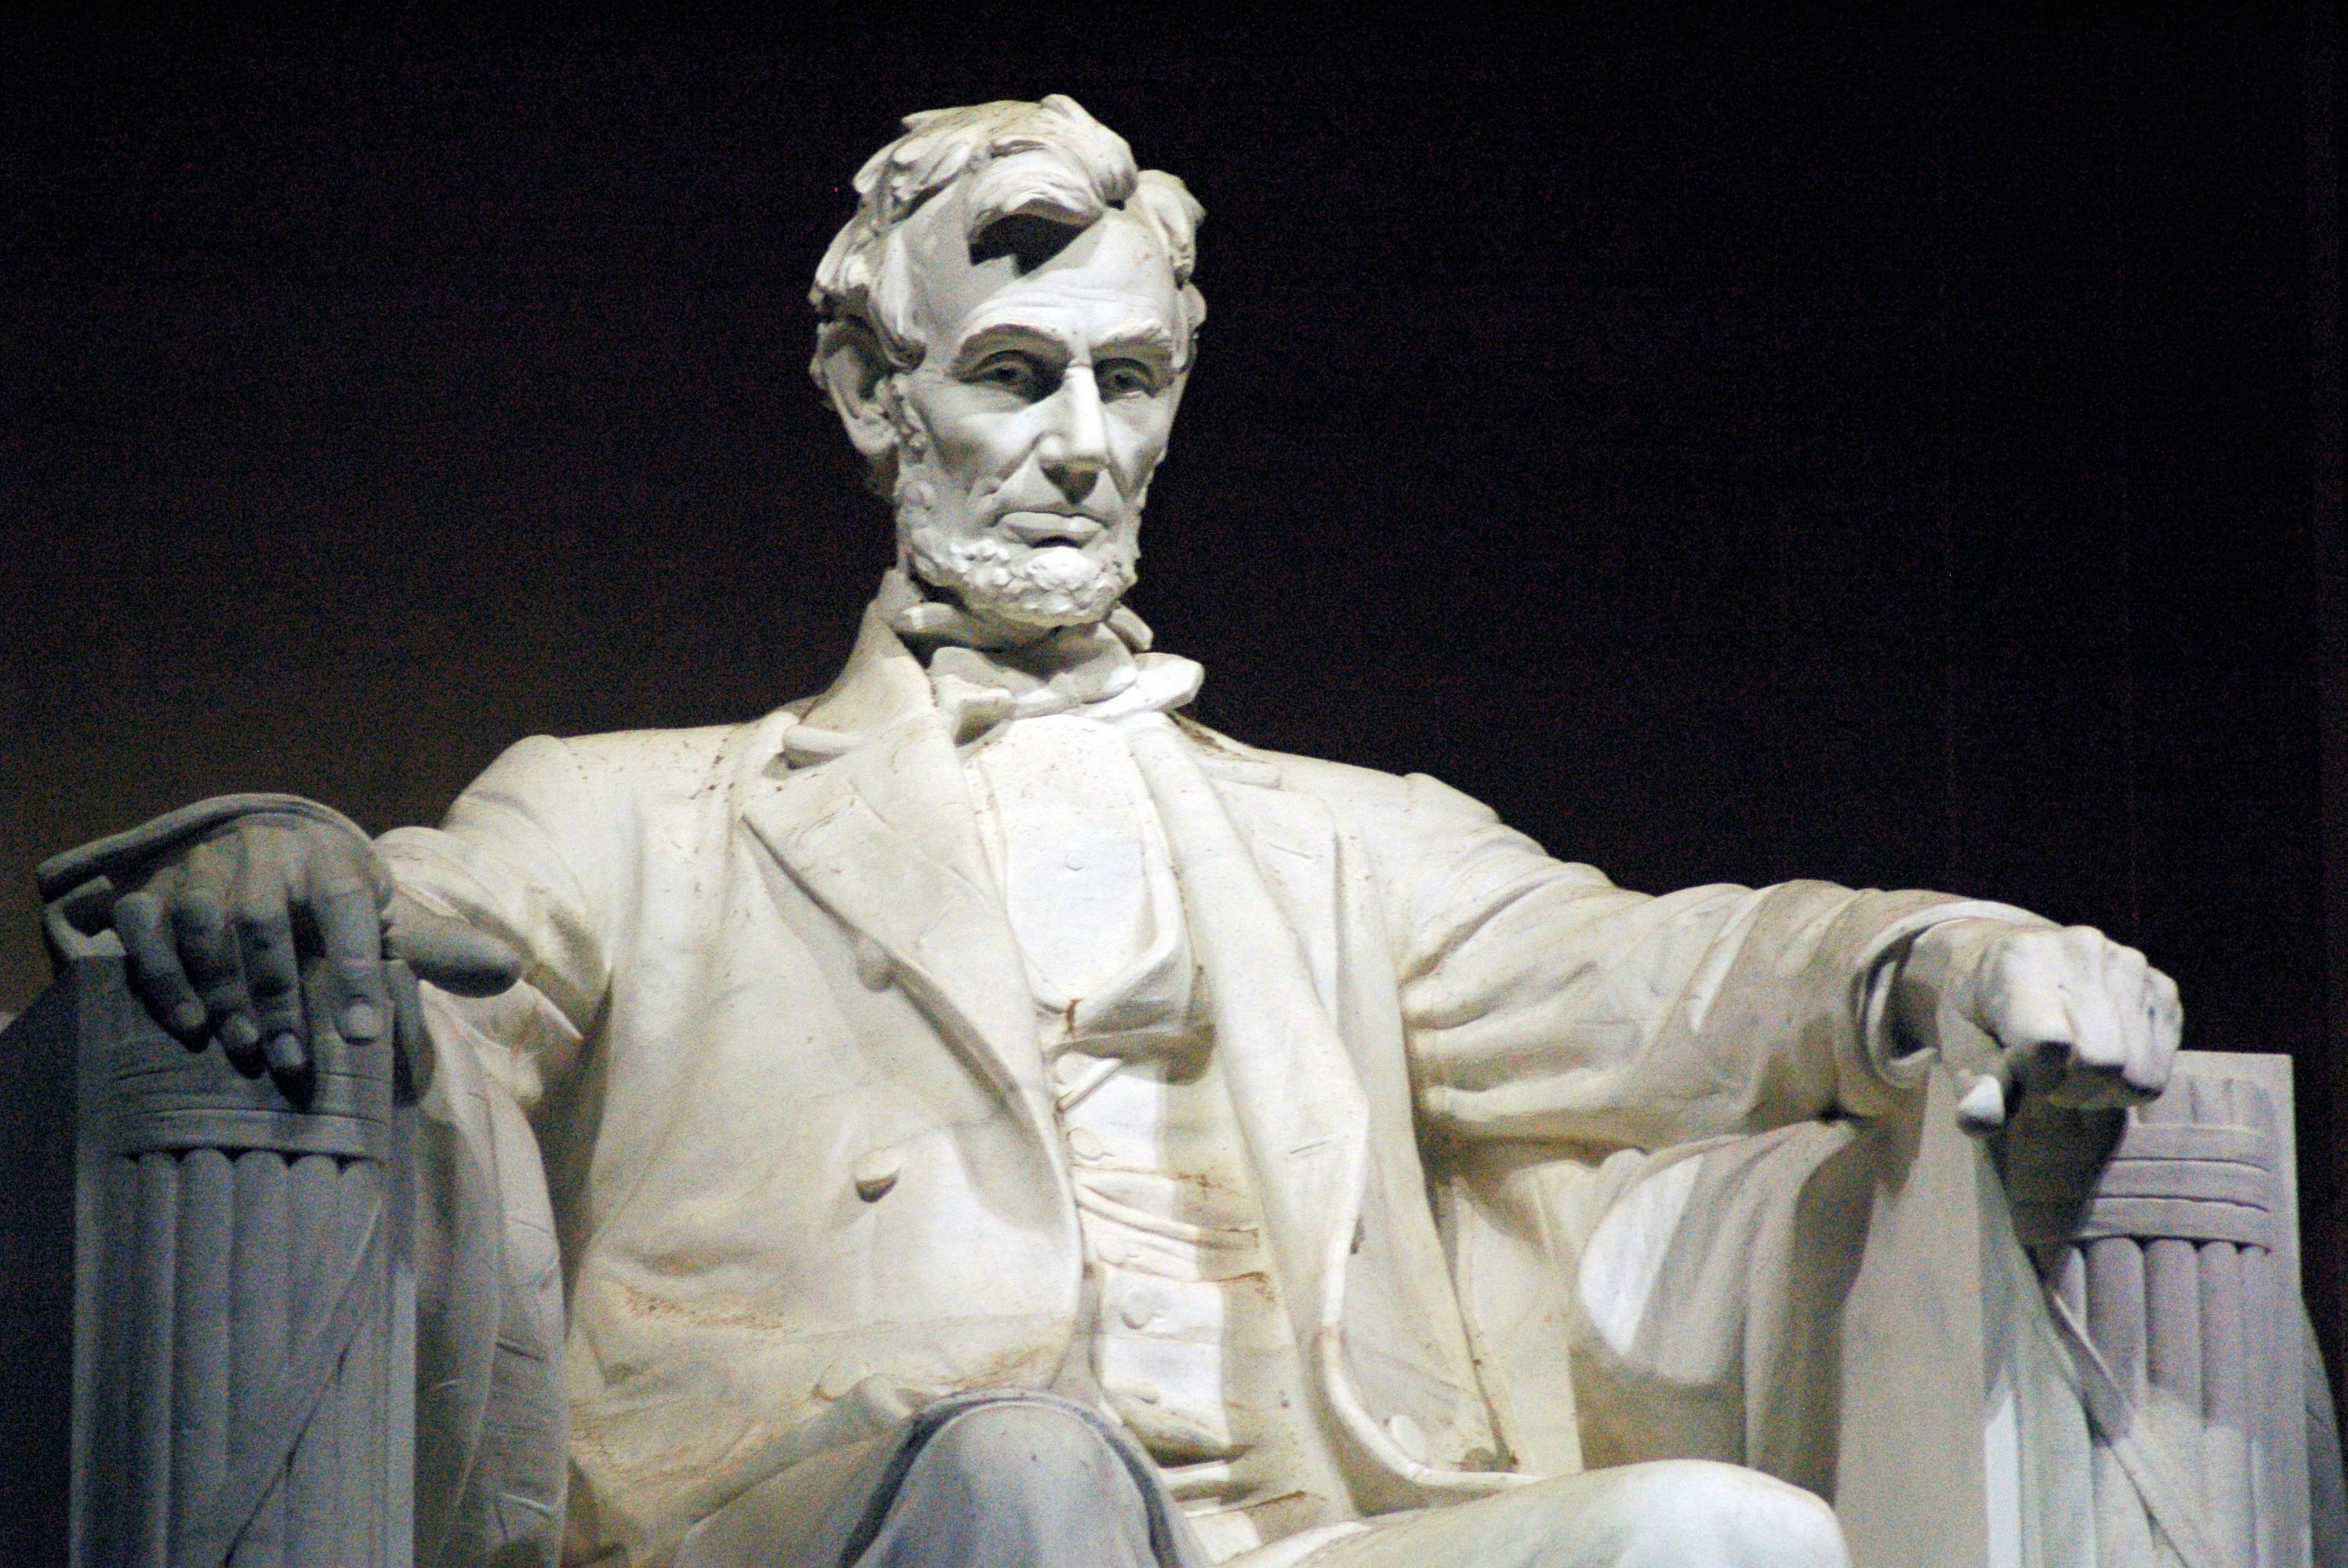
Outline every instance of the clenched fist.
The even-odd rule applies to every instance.
[[[2002,1127],[2025,1097],[2070,1109],[2113,1109],[2155,1098],[2167,1087],[2180,1039],[2181,1011],[2177,986],[2137,950],[2113,942],[2091,926],[2036,927],[1988,920],[1958,920],[1931,927],[1916,939],[1893,985],[1893,1025],[1914,1047],[1935,1047],[1956,1076],[1962,1098],[1958,1115],[1968,1130],[1984,1134]]]

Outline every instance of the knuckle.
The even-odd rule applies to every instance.
[[[2076,1060],[2082,1067],[2092,1069],[2106,1069],[2121,1067],[2130,1057],[2126,1039],[2119,1032],[2100,1030],[2084,1031],[2075,1047]]]
[[[255,996],[281,996],[294,991],[298,983],[294,965],[289,957],[282,960],[277,954],[264,953],[260,954],[246,954],[243,967],[246,989]]]
[[[298,997],[293,994],[262,990],[256,986],[252,998],[252,1016],[264,1037],[285,1032],[301,1033],[301,1019]]]
[[[217,900],[202,892],[188,892],[180,894],[174,902],[171,912],[173,923],[183,938],[204,942],[214,941],[226,930],[229,913]]]
[[[305,878],[314,896],[321,898],[354,898],[370,892],[370,883],[361,864],[354,854],[331,851],[312,852],[304,868]]]
[[[113,906],[113,920],[118,930],[149,930],[160,923],[162,909],[160,900],[152,892],[142,890],[119,898]]]
[[[333,978],[347,989],[366,989],[374,987],[379,981],[379,965],[369,958],[345,956],[329,959],[328,969]]]
[[[244,953],[242,967],[245,987],[255,996],[280,996],[294,991],[298,983],[290,952],[267,949]]]
[[[209,1010],[217,1017],[224,1017],[249,1010],[250,999],[242,981],[214,980],[199,984],[199,994]]]

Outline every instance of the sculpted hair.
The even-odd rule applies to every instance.
[[[1007,219],[1026,219],[1076,230],[1088,228],[1114,208],[1143,222],[1162,243],[1182,293],[1187,321],[1178,359],[1187,365],[1206,305],[1190,280],[1195,262],[1195,233],[1204,210],[1178,178],[1161,171],[1137,170],[1129,146],[1071,98],[1056,93],[1034,103],[1009,100],[908,115],[904,134],[872,156],[854,177],[860,209],[832,242],[818,270],[809,298],[819,314],[818,363],[836,333],[869,328],[895,369],[911,369],[922,356],[911,325],[914,281],[898,232],[907,218],[959,181],[966,182],[967,235],[973,242]]]

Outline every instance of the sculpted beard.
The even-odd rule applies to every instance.
[[[1037,550],[985,530],[1002,513],[1023,509],[997,505],[998,486],[989,481],[967,495],[955,495],[951,478],[934,468],[924,455],[903,463],[897,477],[894,502],[901,548],[912,573],[922,581],[952,594],[970,612],[1012,624],[1046,629],[1095,623],[1106,617],[1138,578],[1138,505],[1119,504],[1119,515],[1085,549],[1058,544]]]

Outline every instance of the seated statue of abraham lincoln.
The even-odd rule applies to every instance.
[[[1544,851],[1445,784],[1253,749],[1182,716],[1202,676],[1128,609],[1142,509],[1200,344],[1193,197],[1065,97],[920,114],[857,175],[858,210],[819,266],[815,377],[894,513],[898,552],[829,689],[740,726],[520,741],[463,792],[441,826],[366,838],[326,809],[282,799],[207,816],[113,910],[135,982],[159,1019],[255,1069],[296,1070],[306,1048],[297,966],[323,951],[348,1035],[387,1026],[380,954],[504,944],[521,980],[487,999],[426,987],[435,1056],[421,1142],[418,1539],[420,1561],[792,1568],[1401,1568],[1845,1563],[1849,1549],[1827,1497],[1896,1457],[1852,1448],[1831,1326],[1876,1211],[1839,1168],[1876,1126],[1917,1122],[1935,1073],[1954,1086],[1937,1114],[1994,1126],[2014,1100],[2096,1109],[2157,1093],[2179,1037],[2176,988],[2134,951],[1999,904],[1805,882],[1640,895]],[[2049,1397],[2024,1410],[2024,1446],[2079,1448],[2077,1411]],[[2049,1491],[2024,1499],[2042,1523],[2078,1504]]]

